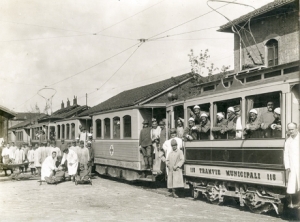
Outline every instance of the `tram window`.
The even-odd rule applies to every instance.
[[[65,139],[65,126],[66,125],[62,124],[62,139]]]
[[[237,98],[233,99],[216,102],[214,104],[214,115],[212,118],[214,125],[213,130],[212,128],[213,133],[213,137],[216,139],[242,139],[242,131],[241,108],[241,98]]]
[[[198,132],[197,131],[198,135],[197,134],[198,139],[202,140],[206,140],[210,139],[210,114],[209,116],[210,104],[208,103],[204,104],[196,105],[188,107],[188,111],[190,112],[189,117],[193,117],[195,121],[195,125],[196,125]]]
[[[73,122],[71,125],[71,139],[73,139],[74,141],[75,137],[75,125]]]
[[[175,106],[174,109],[174,113],[175,125],[176,129],[178,127],[178,123],[177,121],[179,118],[183,120],[184,120],[184,109],[183,105],[179,105],[181,106]]]
[[[113,138],[116,139],[120,139],[120,118],[118,117],[114,117],[113,120]]]
[[[57,128],[57,139],[60,139],[60,134],[61,130],[60,129],[60,125],[58,125]]]
[[[66,139],[70,139],[70,124],[66,124]]]
[[[104,121],[104,138],[106,139],[110,139],[110,119],[109,118],[105,118]]]
[[[245,131],[246,138],[282,138],[281,127],[281,110],[280,106],[281,92],[271,92],[273,93],[268,93],[246,97],[247,105],[247,123]],[[252,130],[250,129],[252,126]]]
[[[96,122],[96,138],[101,138],[102,136],[102,121],[99,119],[97,119]]]
[[[123,117],[124,129],[124,138],[131,138],[131,116],[127,115]]]

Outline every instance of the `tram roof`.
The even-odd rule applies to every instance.
[[[169,89],[170,88],[175,86],[182,82],[191,78],[191,73],[187,73],[176,77],[172,77],[168,79],[147,85],[132,89],[124,91],[95,106],[90,109],[85,111],[77,116],[83,116],[90,115],[94,113],[122,108],[128,107],[132,106],[137,105],[142,102]]]
[[[295,0],[276,0],[274,1],[269,3],[255,10],[229,22],[221,26],[219,30],[217,31],[226,32],[232,32],[232,24],[234,24],[236,25],[246,21],[251,18],[258,17],[262,15],[278,9],[291,3],[298,2]],[[277,10],[276,13],[278,13]]]

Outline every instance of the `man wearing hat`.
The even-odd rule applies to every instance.
[[[167,187],[172,190],[172,194],[174,198],[175,198],[179,197],[176,194],[176,189],[184,187],[182,170],[182,166],[184,163],[184,158],[183,153],[178,147],[177,141],[174,139],[171,140],[172,151],[168,156],[166,162],[167,167],[169,172],[168,173]]]
[[[195,125],[199,125],[201,121],[201,116],[200,118],[201,114],[201,111],[200,106],[196,105],[193,107],[193,112],[190,113],[191,117],[194,118]]]
[[[185,128],[184,133],[184,140],[187,141],[197,140],[198,138],[198,134],[199,130],[197,126],[195,126],[195,122],[194,118],[190,117],[192,118],[189,118],[188,122],[188,126]]]
[[[65,148],[63,151],[63,157],[61,163],[62,166],[67,160],[67,163],[68,173],[72,180],[75,181],[75,177],[77,173],[78,167],[78,157],[77,155],[73,150],[69,148]]]
[[[270,127],[272,131],[272,137],[275,138],[280,138],[282,137],[282,133],[280,132],[282,132],[281,121],[281,112],[280,108],[275,108],[274,111],[274,119],[273,123],[271,123]]]
[[[143,128],[140,133],[139,142],[139,146],[141,151],[143,155],[145,166],[146,169],[152,169],[152,153],[153,155],[152,148],[152,143],[151,132],[151,128],[149,127],[149,123],[146,119],[143,123]]]
[[[261,138],[261,133],[260,128],[261,124],[260,121],[257,117],[258,113],[256,109],[251,109],[249,112],[249,119],[244,130],[244,134],[246,137],[247,138]]]
[[[228,122],[226,126],[219,132],[223,133],[221,134],[226,133],[228,134],[228,139],[235,139],[236,135],[236,121],[237,119],[234,108],[233,107],[229,107],[227,110],[227,118]]]
[[[210,139],[210,120],[208,119],[208,115],[206,113],[202,113],[200,116],[201,120],[200,125],[198,127],[199,132],[200,140],[206,140]]]
[[[222,134],[221,131],[228,123],[227,119],[225,119],[225,115],[224,112],[219,112],[218,111],[217,116],[216,120],[217,118],[216,124],[212,129],[213,135],[215,139],[227,139],[227,138],[226,134]]]
[[[173,149],[171,143],[172,140],[175,139],[177,143],[177,147],[179,150],[183,150],[183,142],[181,138],[177,137],[177,130],[173,128],[171,129],[170,130],[170,139],[164,142],[163,146],[162,144],[163,155],[161,155],[161,158],[162,162],[166,162],[166,160]],[[168,169],[166,169],[167,171],[167,175],[168,173]]]
[[[267,112],[262,113],[260,117],[261,127],[261,128],[263,131],[263,137],[266,138],[271,138],[272,136],[272,131],[270,127],[270,126],[274,121],[275,120],[273,112],[274,107],[274,103],[271,101],[270,100],[267,104]]]

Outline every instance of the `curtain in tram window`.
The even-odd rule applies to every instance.
[[[254,104],[254,98],[253,97],[249,97],[248,99],[247,97],[247,108],[246,112],[247,110],[246,115],[246,120],[248,120],[249,114],[249,112],[252,108],[253,110]]]
[[[213,107],[213,117],[211,117],[211,119],[213,122],[214,126],[215,126],[217,122],[217,118],[216,115],[218,111],[217,106],[217,104],[214,104]]]

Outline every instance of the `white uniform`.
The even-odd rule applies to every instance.
[[[35,151],[32,149],[31,148],[28,152],[27,157],[29,163],[28,167],[31,168],[35,168],[34,163],[34,155]]]
[[[286,140],[285,144],[284,155],[284,159],[285,169],[290,169],[289,177],[288,180],[287,193],[290,194],[294,194],[299,191],[300,191],[300,187],[299,166],[299,131],[295,138],[290,137]]]
[[[63,164],[67,159],[68,169],[68,174],[71,175],[75,175],[77,173],[78,165],[78,157],[77,155],[73,150],[69,149],[69,153],[68,154],[64,153],[61,163]]]
[[[15,152],[15,162],[16,164],[20,164],[24,162],[25,158],[25,154],[23,149],[17,149]]]
[[[9,159],[12,159],[13,157],[13,156],[12,152],[10,148],[5,147],[2,151],[2,159],[3,163],[7,164]]]
[[[12,154],[10,155],[12,155],[12,159],[15,159],[15,152],[18,148],[15,146],[11,146],[10,149]]]
[[[166,156],[161,159],[165,162],[169,155],[173,150],[172,145],[171,147],[171,142],[174,138],[177,142],[177,148],[178,150],[182,150],[183,148],[183,143],[182,139],[181,139],[177,137],[173,138],[172,138],[164,142],[163,147],[162,147],[164,151],[165,155]],[[167,175],[168,173],[168,168],[166,168],[167,170]]]
[[[53,159],[52,156],[48,156],[44,161],[42,164],[41,173],[41,180],[45,180],[45,177],[49,177],[55,168],[56,168],[55,163],[56,162],[56,158]]]

